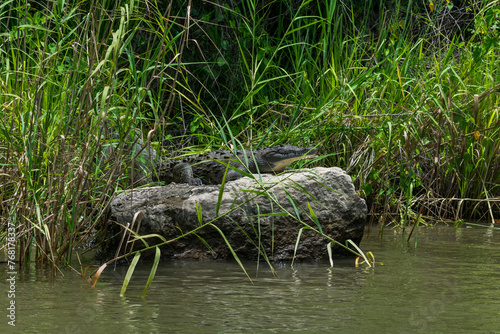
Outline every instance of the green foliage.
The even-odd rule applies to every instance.
[[[165,70],[167,51],[174,49],[170,41],[177,37],[164,34],[162,48],[150,49],[136,57],[132,50],[132,40],[149,22],[138,16],[140,12],[133,1],[115,6],[114,2],[76,4],[72,3],[48,2],[46,7],[31,7],[30,3],[9,1],[0,6],[0,24],[5,32],[0,37],[0,83],[2,87],[0,129],[0,158],[2,170],[2,225],[9,221],[18,228],[23,252],[19,253],[21,264],[30,261],[30,246],[34,245],[37,259],[55,264],[71,262],[72,248],[77,247],[92,233],[114,191],[132,186],[133,181],[122,176],[132,163],[130,146],[134,136],[141,137],[145,111],[152,111],[157,120],[165,113],[148,89],[152,78],[163,77],[157,73]],[[105,147],[113,146],[112,154],[105,154]],[[146,133],[151,129],[144,126]]]

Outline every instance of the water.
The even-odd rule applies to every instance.
[[[487,228],[458,228],[442,226],[422,228],[418,231],[418,245],[401,243],[401,236],[386,228],[384,238],[372,237],[361,244],[362,250],[374,252],[378,263],[374,269],[363,267],[355,268],[353,259],[337,260],[332,269],[327,262],[300,263],[291,268],[289,263],[274,266],[279,276],[275,278],[269,269],[262,264],[257,274],[255,263],[244,263],[252,279],[253,285],[234,261],[218,262],[178,261],[161,263],[152,286],[145,298],[140,297],[149,273],[150,264],[138,266],[124,298],[119,296],[126,268],[120,268],[115,272],[109,268],[105,270],[96,287],[92,288],[75,274],[68,272],[54,280],[46,272],[33,270],[27,277],[18,277],[16,284],[16,327],[7,326],[8,295],[3,291],[0,301],[5,314],[0,325],[0,332],[39,333],[272,333],[500,333],[500,231]],[[0,277],[5,285],[6,265],[0,265]]]

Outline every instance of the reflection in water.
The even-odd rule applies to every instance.
[[[140,298],[149,273],[150,263],[137,268],[125,297],[120,297],[119,293],[127,268],[106,269],[95,289],[70,272],[54,280],[41,271],[33,270],[18,283],[16,302],[19,305],[16,332],[31,333],[105,333],[109,332],[134,333],[281,333],[286,332],[329,333],[339,329],[342,333],[494,333],[500,331],[500,253],[500,231],[481,228],[432,227],[420,229],[410,244],[401,243],[401,235],[390,235],[390,229],[382,239],[374,238],[362,242],[362,249],[372,251],[380,262],[375,269],[354,267],[354,259],[337,260],[331,269],[327,261],[295,264],[293,268],[286,262],[275,266],[278,277],[267,267],[261,265],[257,270],[255,263],[244,263],[253,281],[253,285],[234,261],[223,262],[171,261],[161,263],[148,296]],[[4,320],[0,325],[0,332],[4,333],[7,325]],[[6,270],[0,270],[0,277],[4,283]]]

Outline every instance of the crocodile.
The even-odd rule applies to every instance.
[[[241,177],[246,173],[278,173],[284,171],[294,161],[304,158],[313,158],[318,149],[311,147],[303,148],[290,145],[279,145],[264,148],[254,149],[240,149],[235,152],[231,150],[219,150],[201,154],[188,155],[181,159],[172,159],[161,161],[157,164],[157,171],[156,180],[168,182],[185,183],[191,185],[214,184],[221,184],[227,169],[226,180],[228,181],[237,179]]]

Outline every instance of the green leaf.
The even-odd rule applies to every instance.
[[[225,59],[219,56],[217,59],[217,63],[219,67],[221,67],[225,65],[227,65],[227,63]]]
[[[149,289],[154,278],[157,270],[161,255],[161,252],[159,247],[156,247],[156,252],[154,261],[153,266],[151,270],[144,290],[142,296],[144,297]]]
[[[482,50],[481,46],[476,45],[473,49],[473,58],[476,63],[478,63],[480,61],[482,54]]]
[[[195,116],[195,118],[191,121],[190,126],[190,131],[192,132],[196,132],[200,125],[200,116]]]
[[[494,36],[485,36],[483,44],[485,53],[488,53],[491,49],[495,47],[499,44],[499,40],[498,37]]]
[[[120,296],[124,296],[126,290],[130,281],[131,277],[140,258],[140,252],[137,252],[132,261],[130,265],[123,283],[122,288],[120,294]]]
[[[363,190],[366,196],[368,196],[372,193],[373,189],[372,185],[370,184],[366,184],[363,186]]]
[[[248,278],[252,283],[253,285],[253,282],[245,269],[242,263],[227,239],[222,231],[218,227],[211,223],[208,225],[210,225],[216,229],[221,235],[226,243],[232,254],[237,263],[238,263]]]
[[[210,252],[215,259],[215,254],[213,250],[210,246],[205,240],[204,238],[203,238],[199,235],[195,233],[194,234],[205,246]]]
[[[296,217],[300,222],[301,218],[300,220],[300,214],[294,200],[289,193],[286,188],[283,188],[284,192],[285,190],[286,195],[288,198],[294,210]]]
[[[197,217],[200,224],[201,226],[202,224],[203,219],[202,212],[202,208],[200,203],[196,202],[195,204],[197,213]],[[217,210],[218,212],[218,209]]]
[[[319,231],[322,235],[323,233],[321,226],[321,225],[310,204],[309,201],[307,203],[309,211],[311,215],[313,220],[318,228]]]
[[[302,234],[305,229],[310,229],[309,227],[305,226],[301,228],[300,227],[296,242],[294,250],[294,253],[291,265],[293,268],[294,259],[295,261],[296,252],[298,248],[299,242]]]
[[[286,212],[280,212],[276,213],[261,213],[257,215],[251,215],[248,217],[269,217],[282,216],[286,216],[290,215]]]

